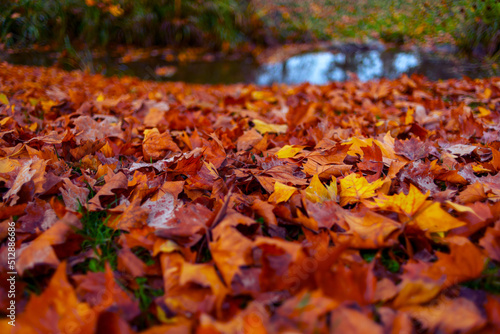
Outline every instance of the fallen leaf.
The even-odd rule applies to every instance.
[[[270,133],[284,133],[288,130],[288,126],[286,124],[280,125],[267,123],[257,119],[251,120],[254,124],[254,129],[258,131],[259,133],[264,134],[269,132]]]
[[[382,186],[383,182],[382,180],[377,180],[373,183],[369,183],[364,177],[357,175],[359,174],[352,173],[340,180],[341,191],[340,192],[340,205],[343,206],[356,203],[363,199],[373,198],[376,194],[375,191]]]
[[[452,216],[444,210],[441,207],[440,203],[435,202],[433,203],[429,203],[423,207],[421,211],[420,210],[409,224],[418,226],[421,230],[429,232],[446,232],[450,230],[467,224]]]
[[[420,209],[427,199],[430,193],[422,194],[415,186],[411,185],[408,194],[406,195],[402,192],[396,195],[391,196],[381,195],[378,197],[374,198],[375,205],[373,206],[382,210],[387,210],[392,211],[410,216],[413,216]]]
[[[314,175],[309,185],[306,189],[306,198],[311,201],[315,203],[321,203],[328,200],[335,200],[337,197],[337,183],[335,178],[333,177],[331,182],[329,186],[324,186],[319,179],[318,175]]]
[[[269,201],[277,204],[281,202],[285,202],[289,200],[290,198],[297,190],[295,187],[289,186],[276,181],[274,185],[274,191],[269,198]]]
[[[279,158],[292,158],[304,148],[304,146],[286,145],[285,144],[277,153],[276,151],[276,156]]]

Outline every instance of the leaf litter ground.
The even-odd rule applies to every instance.
[[[0,173],[1,255],[6,263],[8,222],[16,221],[17,316],[15,329],[2,319],[2,333],[69,332],[173,333],[388,332],[499,332],[500,301],[500,175],[500,78],[430,82],[418,76],[391,81],[333,83],[322,87],[313,85],[260,87],[251,85],[209,86],[148,82],[126,77],[120,79],[54,69],[13,66],[4,63],[0,65]],[[1,265],[2,282],[6,282],[8,267]],[[6,309],[10,300],[1,298],[2,310]],[[7,287],[2,283],[2,296],[7,296]]]

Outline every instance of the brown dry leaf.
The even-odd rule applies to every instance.
[[[68,218],[69,221],[62,220],[57,222],[44,232],[36,239],[19,250],[17,254],[16,269],[21,276],[27,269],[32,269],[37,265],[46,265],[54,268],[58,266],[60,262],[52,246],[55,245],[63,244],[70,235],[74,234],[74,226],[69,225],[74,222],[74,217]]]
[[[89,189],[85,187],[80,187],[76,185],[67,178],[63,180],[64,184],[61,188],[61,192],[66,208],[73,211],[77,211],[80,207],[80,206],[85,207],[87,203],[87,198],[89,193]]]
[[[382,247],[397,244],[395,239],[397,236],[395,232],[401,228],[400,224],[386,217],[370,211],[367,211],[359,215],[344,214],[343,217],[348,228],[347,232],[331,235],[334,239],[341,243],[348,243],[350,246],[361,249],[369,249]]]
[[[132,299],[130,295],[126,293],[118,283],[109,264],[105,265],[104,272],[90,272],[85,275],[74,275],[77,287],[76,292],[78,296],[92,307],[94,312],[100,312],[108,310],[112,310],[118,314],[124,319],[130,320],[137,316],[139,312],[139,307],[138,302]]]
[[[277,225],[277,220],[275,214],[273,213],[274,205],[264,201],[258,199],[253,202],[252,207],[253,210],[264,219],[265,223],[269,225]]]
[[[333,332],[338,333],[353,333],[357,334],[368,333],[380,334],[384,333],[383,328],[372,319],[371,319],[359,311],[342,306],[332,312],[331,317],[330,323],[333,324],[332,328]]]
[[[458,195],[458,199],[463,203],[472,203],[486,199],[487,199],[487,196],[484,190],[484,186],[480,182],[476,182],[474,183],[469,185]]]
[[[464,333],[477,332],[486,324],[486,320],[482,315],[480,311],[473,302],[463,298],[439,300],[437,304],[429,306],[415,306],[406,308],[403,310],[412,317],[420,322],[424,328],[433,331],[442,331],[448,333]]]
[[[245,131],[243,135],[238,138],[237,143],[237,150],[240,151],[246,151],[250,149],[256,144],[263,139],[262,135],[253,128],[251,130]]]
[[[148,226],[159,228],[166,228],[171,227],[170,221],[174,216],[174,208],[175,210],[174,197],[169,193],[165,193],[163,196],[155,201],[148,200],[144,203],[142,207],[149,211],[146,222]]]
[[[444,277],[446,278],[444,285],[447,286],[458,284],[465,281],[478,278],[481,274],[485,265],[485,257],[478,248],[467,239],[462,237],[450,237],[449,240],[450,254],[439,252],[437,252],[438,260],[422,273],[433,279],[438,280]]]
[[[212,293],[216,298],[216,304],[220,307],[221,304],[228,291],[223,282],[222,282],[213,265],[207,264],[193,264],[185,262],[182,267],[182,270],[179,279],[179,285],[185,285],[188,283],[194,283],[204,287],[207,287],[211,289]]]
[[[253,242],[239,233],[231,220],[236,220],[235,215],[230,215],[217,226],[213,232],[214,236],[214,240],[209,243],[209,247],[215,263],[223,278],[227,286],[230,286],[233,279],[234,275],[240,272],[240,267],[248,265],[252,262],[251,250],[253,245]]]
[[[84,141],[78,146],[69,150],[70,153],[74,160],[80,160],[86,156],[95,153],[105,146],[106,142],[104,140],[90,141],[86,141],[88,140]]]
[[[73,132],[75,136],[76,142],[79,146],[83,142],[94,142],[107,137],[119,137],[123,134],[118,123],[118,119],[111,117],[103,117],[103,121],[98,122],[88,116],[81,116],[72,121],[75,125]]]
[[[315,328],[319,325],[317,319],[321,318],[337,308],[340,304],[334,300],[323,295],[321,291],[316,290],[311,292],[307,291],[303,291],[289,299],[279,307],[277,311],[278,315],[287,318],[292,318],[296,327],[303,332],[313,332]]]
[[[41,331],[48,333],[58,333],[77,330],[81,330],[87,332],[94,332],[97,317],[88,315],[96,314],[88,304],[80,302],[72,286],[68,281],[66,272],[67,264],[64,262],[59,265],[48,286],[41,295],[33,295],[26,306],[25,310],[17,319],[17,325],[23,328],[23,332],[28,333],[36,333]],[[39,315],[33,318],[34,313]]]
[[[180,150],[176,143],[172,139],[169,133],[165,132],[161,134],[157,128],[152,128],[154,129],[144,131],[143,150],[144,160],[148,162],[152,161],[156,161],[164,158],[170,152],[179,152]]]
[[[266,334],[270,325],[269,317],[264,305],[254,302],[252,302],[240,313],[234,317],[231,321],[225,322],[216,320],[210,316],[205,314],[200,317],[200,325],[197,329],[197,333],[231,333],[240,332],[245,333]]]
[[[377,282],[377,284],[376,289],[374,297],[374,301],[386,301],[391,299],[395,297],[398,293],[398,287],[391,280],[387,278],[384,278]]]
[[[424,304],[432,300],[439,294],[441,290],[441,286],[438,282],[431,280],[425,280],[421,279],[413,280],[405,279],[400,283],[398,287],[399,291],[396,298],[394,299],[393,304],[394,308],[399,308],[410,305],[417,305]]]
[[[487,228],[483,238],[479,241],[479,245],[481,245],[487,252],[490,258],[500,262],[500,222],[497,222],[494,227]]]
[[[10,205],[15,205],[20,198],[19,193],[24,185],[30,182],[33,182],[33,193],[35,194],[43,192],[44,188],[43,187],[45,180],[45,172],[47,161],[38,159],[37,157],[24,162],[24,164],[16,175],[15,181],[8,191],[4,194],[3,199],[5,202],[9,202]]]
[[[160,106],[156,105],[158,106],[150,108],[147,114],[144,119],[144,125],[148,127],[156,127],[164,118],[165,114],[169,109],[168,105]]]
[[[88,208],[92,211],[97,210],[102,210],[103,208],[102,204],[103,198],[110,197],[116,197],[117,192],[127,188],[128,184],[128,180],[126,176],[121,172],[119,172],[107,180],[105,184],[88,203],[89,204]]]
[[[108,224],[111,228],[129,231],[134,228],[140,228],[146,224],[149,217],[150,211],[145,205],[141,206],[139,199],[135,199],[129,204],[116,220],[110,221]],[[116,208],[111,211],[112,212],[116,211]]]
[[[421,159],[427,157],[431,151],[428,144],[417,139],[413,137],[409,140],[401,141],[397,140],[395,143],[394,148],[396,154],[403,156],[413,161]]]

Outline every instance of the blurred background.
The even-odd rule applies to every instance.
[[[0,60],[18,64],[45,66],[59,66],[69,70],[76,69],[108,75],[133,75],[152,80],[169,80],[202,83],[234,83],[239,82],[263,84],[283,83],[296,84],[304,82],[323,84],[333,81],[342,81],[356,76],[361,80],[398,77],[403,74],[422,74],[433,80],[465,76],[478,77],[499,75],[498,64],[500,57],[500,2],[495,0],[434,0],[363,0],[357,1],[323,0],[310,1],[276,0],[142,0],[70,0],[50,1],[28,0],[1,0],[0,5]]]

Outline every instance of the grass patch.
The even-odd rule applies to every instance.
[[[141,246],[137,246],[137,247],[132,248],[132,252],[147,265],[149,266],[154,264],[155,262],[154,258],[152,257],[150,252],[145,248]]]
[[[153,300],[156,297],[162,296],[164,293],[162,289],[155,289],[148,285],[148,281],[146,277],[137,277],[135,280],[138,286],[138,288],[134,291],[134,295],[139,302],[140,309],[144,312],[147,311]]]
[[[500,294],[500,267],[491,261],[488,261],[482,274],[480,278],[470,281],[461,284],[471,289],[478,290],[482,290],[494,294]]]
[[[381,251],[368,249],[366,250],[360,250],[360,255],[366,262],[370,263],[375,260],[378,259],[383,266],[390,272],[395,273],[399,272],[401,266],[399,261],[403,260],[407,258],[407,257],[401,250],[392,248],[388,248]],[[377,255],[380,251],[380,255],[378,258]]]
[[[110,217],[104,211],[92,212],[87,211],[82,207],[77,211],[82,214],[81,222],[82,224],[82,229],[76,232],[85,238],[82,244],[82,251],[92,249],[97,257],[88,259],[79,265],[78,269],[84,272],[91,271],[95,272],[104,271],[106,261],[110,264],[113,269],[116,269],[117,259],[117,253],[119,249],[118,245],[115,243],[115,239],[121,234],[122,230],[115,230],[107,226],[107,222]]]
[[[152,310],[150,310],[155,298],[165,295],[163,289],[156,289],[149,284],[147,277],[138,277],[134,279],[137,286],[133,291],[134,296],[139,303],[141,314],[133,320],[133,324],[138,330],[142,330],[158,324],[160,323]]]

